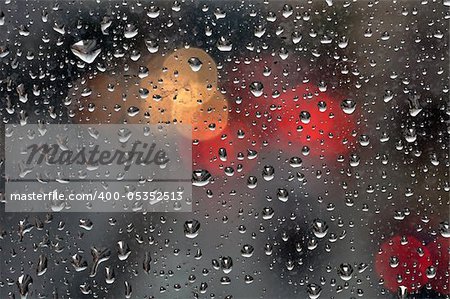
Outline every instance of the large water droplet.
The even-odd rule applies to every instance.
[[[200,228],[200,222],[197,220],[193,219],[191,220],[187,220],[184,224],[184,233],[187,238],[194,238],[198,236],[198,232]]]
[[[324,238],[326,235],[328,231],[328,226],[325,221],[317,218],[313,221],[313,231],[314,235],[318,238]]]
[[[352,114],[355,111],[356,107],[356,102],[354,100],[350,99],[346,99],[342,101],[341,106],[342,109],[344,113],[348,114]]]
[[[338,269],[338,273],[342,280],[347,281],[351,279],[352,278],[353,268],[350,264],[346,263],[341,263]]]
[[[307,292],[310,299],[315,299],[319,298],[322,290],[322,288],[318,285],[314,283],[312,283],[307,285]]]
[[[192,57],[188,59],[188,63],[193,72],[197,72],[201,69],[203,64],[201,60],[199,58],[195,57]]]
[[[250,85],[250,90],[252,94],[256,97],[260,97],[263,93],[263,91],[264,87],[262,83],[258,81],[259,82],[252,82]]]
[[[209,183],[211,179],[211,175],[207,170],[201,169],[199,170],[197,170],[193,171],[192,179],[192,183],[194,186],[198,186],[201,187],[205,186]]]
[[[82,40],[73,44],[71,47],[71,50],[73,54],[85,62],[89,64],[91,64],[97,57],[101,52],[101,48],[97,45],[97,41],[92,39],[87,39],[89,40]]]

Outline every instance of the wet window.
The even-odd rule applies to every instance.
[[[49,1],[0,0],[0,98],[2,165],[0,216],[0,298],[346,298],[450,298],[449,272],[449,113],[449,0],[384,0],[218,1],[186,0],[148,1],[120,0]],[[134,144],[148,149],[150,165],[132,160],[129,144],[136,131],[143,134]],[[83,154],[101,144],[94,161]],[[41,136],[56,145],[53,149],[43,147]],[[77,149],[77,156],[66,156],[70,145]],[[15,158],[24,156],[35,149],[25,162]]]

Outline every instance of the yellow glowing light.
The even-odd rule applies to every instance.
[[[183,48],[176,51],[167,57],[162,64],[162,71],[156,76],[159,78],[153,78],[153,82],[157,82],[155,91],[161,99],[159,102],[150,105],[151,122],[174,122],[192,125],[193,129],[192,139],[205,140],[218,136],[226,128],[228,121],[228,112],[227,101],[219,92],[217,86],[218,75],[217,66],[213,59],[203,50],[196,48]],[[193,65],[193,62],[198,63]]]
[[[77,115],[76,121],[83,123],[117,123],[144,124],[169,123],[173,122],[192,125],[193,130],[192,139],[205,140],[213,138],[221,134],[228,124],[228,112],[227,101],[218,90],[218,72],[216,63],[209,54],[199,48],[181,48],[166,56],[156,56],[151,58],[148,63],[148,76],[141,78],[129,74],[138,73],[137,69],[130,70],[126,73],[117,72],[114,76],[100,74],[81,83],[79,88],[73,88],[71,96],[79,97],[80,106],[85,106]],[[80,96],[84,88],[92,89],[92,94],[86,97]],[[128,113],[130,109],[139,109],[138,113]],[[94,104],[96,109],[88,109],[89,104]]]
[[[181,103],[187,106],[195,106],[202,102],[204,103],[214,96],[217,88],[217,81],[218,75],[217,70],[217,66],[213,59],[203,50],[196,48],[182,48],[169,55],[164,61],[163,66],[165,69],[161,76],[164,85],[167,90],[171,90],[176,98],[175,103]],[[195,71],[191,65],[190,60],[195,60],[200,62],[201,66],[199,70]]]
[[[215,98],[211,99],[207,102],[192,108],[182,105],[178,105],[176,104],[172,106],[172,117],[177,123],[184,124],[188,124],[192,125],[192,139],[207,140],[213,138],[222,134],[228,123],[228,111],[227,100],[218,93]],[[184,129],[179,132],[185,133]]]

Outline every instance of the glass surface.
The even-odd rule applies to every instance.
[[[343,298],[449,298],[449,114],[449,0],[390,0],[208,1],[0,0],[0,136],[3,149],[10,133],[6,126],[83,124],[92,125],[189,125],[192,133],[174,132],[169,138],[188,140],[192,146],[178,148],[180,173],[192,168],[192,197],[189,201],[191,212],[143,212],[139,210],[125,213],[91,212],[4,212],[9,195],[4,186],[11,179],[5,171],[5,156],[3,152],[0,215],[0,298]],[[144,178],[144,186],[155,186],[151,178]],[[30,187],[23,183],[23,192],[31,192]],[[87,166],[90,174],[97,169]]]

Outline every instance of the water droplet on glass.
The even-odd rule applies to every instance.
[[[197,220],[193,219],[191,220],[187,220],[184,224],[184,233],[187,238],[194,238],[198,236],[198,232],[200,228],[200,222]]]
[[[230,273],[232,271],[233,261],[231,257],[229,256],[223,256],[225,257],[221,257],[220,262],[221,267],[223,272],[226,274]]]
[[[273,166],[269,165],[265,165],[262,172],[262,177],[263,175],[264,180],[269,181],[273,179],[274,177],[275,170]]]
[[[356,107],[356,102],[354,100],[350,99],[346,99],[342,101],[341,106],[342,109],[344,113],[348,114],[352,114],[355,111]]]
[[[133,117],[137,115],[138,113],[139,115],[140,110],[139,108],[134,106],[130,106],[127,110],[127,114],[131,117]]]
[[[283,188],[279,188],[277,192],[277,197],[280,201],[285,202],[289,201],[288,200],[288,198],[289,194],[287,190]]]
[[[117,244],[118,259],[122,261],[127,259],[131,253],[130,247],[129,246],[126,242],[122,241],[118,241]]]
[[[18,279],[16,283],[19,290],[19,294],[20,294],[22,299],[26,299],[28,296],[29,292],[29,288],[30,286],[33,282],[33,280],[31,276],[27,274],[22,274]]]
[[[233,47],[231,40],[227,38],[222,36],[223,37],[220,37],[216,44],[218,49],[223,52],[228,52],[232,50],[232,45]]]
[[[322,288],[318,285],[314,283],[312,283],[307,285],[307,292],[310,299],[315,299],[319,298],[322,290]]]
[[[47,265],[48,261],[46,256],[41,254],[39,257],[36,270],[37,276],[40,276],[44,274],[47,270]]]
[[[107,284],[111,284],[114,283],[115,279],[115,272],[113,267],[109,266],[105,266],[105,281]]]
[[[73,54],[85,62],[89,64],[91,64],[97,57],[101,52],[101,48],[97,45],[97,41],[92,39],[88,39],[90,40],[82,40],[73,44],[71,47],[71,50]]]
[[[201,69],[203,64],[201,60],[199,58],[195,57],[192,57],[188,59],[188,63],[193,72],[197,72]]]
[[[251,92],[255,97],[259,97],[262,96],[264,87],[262,83],[258,81],[259,82],[252,82],[249,87]]]
[[[351,279],[352,278],[353,268],[350,264],[346,263],[341,263],[338,269],[338,273],[342,280],[347,281]]]
[[[441,235],[445,238],[450,238],[450,226],[448,221],[444,221],[439,224],[439,230]]]
[[[125,298],[131,298],[132,292],[132,288],[131,284],[127,281],[124,282],[125,288]]]
[[[271,207],[264,207],[262,211],[262,216],[264,220],[269,220],[274,216],[274,212],[275,212],[273,208]]]
[[[328,226],[325,221],[317,218],[313,221],[313,231],[314,235],[318,238],[324,238],[326,235],[328,231]]]
[[[307,111],[301,111],[300,114],[300,119],[302,123],[307,124],[311,121],[311,114]]]
[[[247,244],[243,246],[241,250],[241,254],[243,257],[247,257],[247,258],[252,256],[254,251],[254,247],[251,245]]]
[[[147,12],[147,16],[150,18],[157,18],[160,14],[160,8],[156,6],[150,6]]]
[[[205,186],[209,183],[211,179],[211,175],[207,170],[201,169],[199,170],[197,170],[193,171],[192,180],[192,184],[195,186],[201,187]]]
[[[147,273],[149,273],[151,268],[151,266],[150,265],[152,260],[149,252],[146,252],[144,257],[143,266],[143,270]]]

